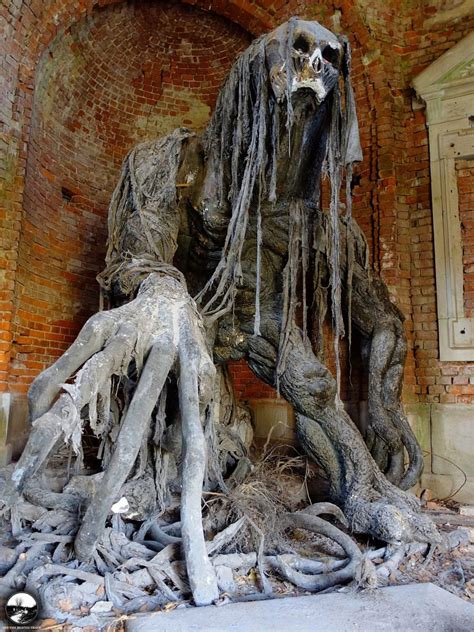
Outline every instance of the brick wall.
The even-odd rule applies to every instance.
[[[412,109],[411,79],[472,29],[472,18],[448,15],[438,23],[439,1],[412,0],[375,3],[364,0],[337,0],[322,4],[301,0],[188,0],[165,3],[143,0],[124,3],[117,0],[0,0],[0,114],[3,124],[0,140],[0,257],[0,390],[24,391],[35,374],[65,349],[89,313],[98,307],[94,276],[101,266],[105,239],[105,208],[122,158],[131,145],[182,124],[203,127],[220,83],[237,53],[253,37],[295,14],[322,22],[330,29],[348,34],[354,51],[353,74],[365,162],[358,168],[359,184],[354,191],[354,214],[368,238],[373,264],[387,281],[393,296],[406,315],[410,349],[406,370],[404,396],[406,401],[474,401],[467,382],[473,366],[438,363],[427,131],[424,113]],[[233,367],[236,385],[242,396],[274,396],[273,392],[255,381],[246,367]],[[347,397],[355,397],[363,391],[363,378]]]
[[[459,199],[459,219],[461,224],[462,238],[462,247],[464,282],[463,294],[466,317],[474,318],[474,160],[457,160],[455,164]]]

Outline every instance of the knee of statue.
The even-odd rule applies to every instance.
[[[294,389],[295,384],[300,384],[299,389],[303,388],[312,398],[316,398],[318,402],[326,404],[335,398],[337,388],[335,379],[330,372],[325,366],[319,365],[309,361],[306,365],[303,365],[302,380],[295,377],[292,381]]]
[[[334,400],[337,389],[336,382],[332,375],[328,371],[325,375],[314,377],[312,381],[309,384],[310,392],[322,402],[326,403]]]

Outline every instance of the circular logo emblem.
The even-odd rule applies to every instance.
[[[23,592],[17,592],[10,596],[6,604],[5,610],[7,619],[12,623],[19,625],[26,625],[34,621],[38,615],[38,605],[36,599],[30,594]]]

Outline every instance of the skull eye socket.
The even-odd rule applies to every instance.
[[[293,48],[300,53],[307,54],[309,53],[309,42],[301,35],[296,38],[296,39],[293,45]]]
[[[340,59],[339,60],[340,53],[338,48],[335,48],[330,45],[326,45],[322,51],[322,56],[324,60],[334,65],[338,67]]]

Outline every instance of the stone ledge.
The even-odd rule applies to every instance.
[[[373,591],[336,593],[231,604],[220,607],[188,608],[175,610],[168,613],[154,613],[143,615],[127,621],[127,632],[188,632],[204,630],[208,632],[261,632],[265,630],[292,632],[393,632],[397,630],[405,632],[443,631],[470,632],[474,629],[474,607],[458,597],[430,583],[388,587]]]

